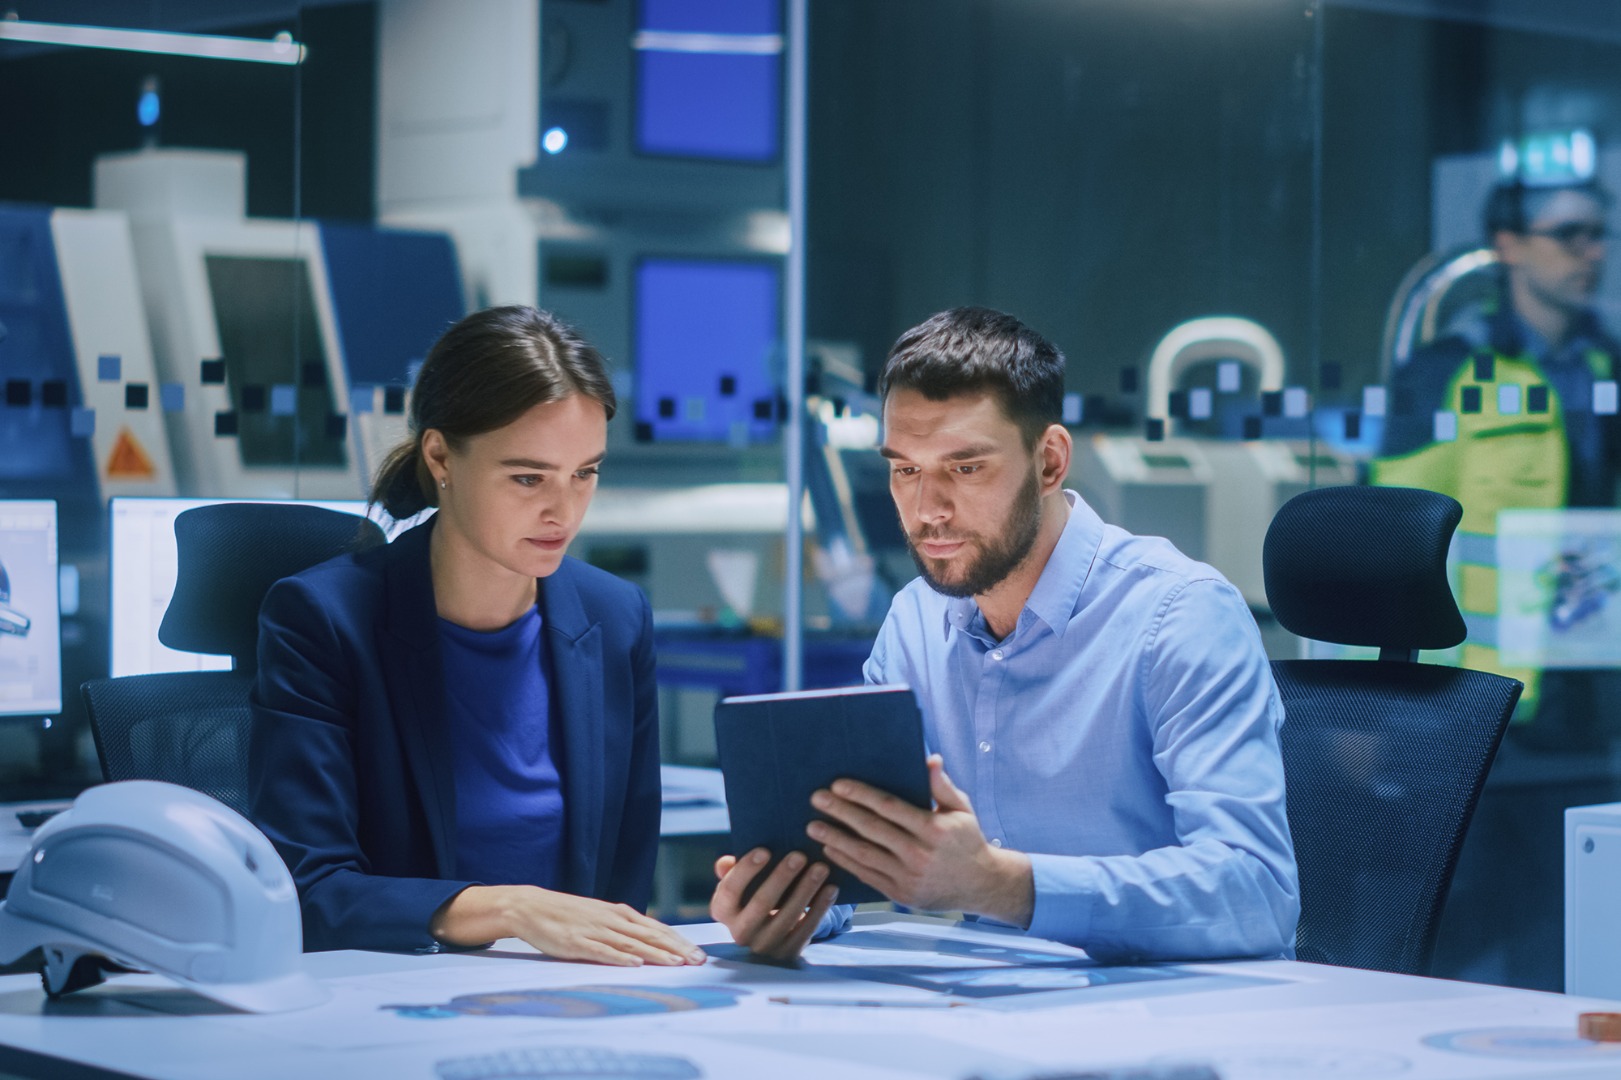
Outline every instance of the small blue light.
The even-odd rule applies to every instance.
[[[544,131],[542,139],[542,147],[547,153],[555,155],[564,150],[568,143],[568,134],[563,128],[554,126]]]
[[[138,101],[137,112],[139,123],[144,127],[152,127],[157,124],[160,114],[160,101],[158,93],[152,90],[146,90],[140,96]]]

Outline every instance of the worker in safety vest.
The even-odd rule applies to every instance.
[[[1500,510],[1614,506],[1621,467],[1621,433],[1613,405],[1621,350],[1601,327],[1591,308],[1604,258],[1609,195],[1595,184],[1541,188],[1507,181],[1493,190],[1484,212],[1485,234],[1498,257],[1503,287],[1494,309],[1469,312],[1392,374],[1381,453],[1370,469],[1373,483],[1437,490],[1459,499],[1464,513],[1455,541],[1459,599],[1469,631],[1458,662],[1466,667],[1499,672],[1526,682],[1516,722],[1540,721],[1519,733],[1548,745],[1589,746],[1602,741],[1595,673],[1511,668],[1500,662],[1497,645],[1498,585],[1496,538]]]

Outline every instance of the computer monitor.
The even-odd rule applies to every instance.
[[[0,716],[50,716],[62,712],[62,687],[58,573],[57,505],[52,500],[0,500]]]
[[[692,4],[686,0],[641,0],[636,38],[635,147],[640,154],[746,163],[773,164],[781,155],[782,35],[782,0],[727,0],[723,3]]]
[[[228,656],[181,652],[161,644],[157,632],[174,591],[177,575],[177,548],[173,521],[180,513],[196,507],[225,502],[248,502],[264,500],[126,497],[109,500],[110,537],[110,675],[119,676],[165,672],[227,670],[232,666]],[[287,500],[360,515],[366,514],[366,503],[361,500]],[[377,507],[371,515],[384,529],[390,540],[430,512],[398,523]]]
[[[649,256],[637,261],[634,278],[635,415],[638,437],[644,441],[706,441],[738,444],[768,440],[775,435],[778,388],[775,372],[780,341],[781,265],[770,259]]]

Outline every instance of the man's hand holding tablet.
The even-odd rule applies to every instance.
[[[923,909],[972,911],[1017,925],[1027,925],[1034,898],[1030,862],[1023,854],[992,847],[985,840],[968,799],[945,774],[938,757],[924,758],[920,714],[908,688],[878,686],[725,699],[716,710],[716,730],[736,846],[746,854],[722,856],[715,868],[719,880],[710,913],[755,953],[775,960],[797,957],[840,895],[848,902],[885,898]]]

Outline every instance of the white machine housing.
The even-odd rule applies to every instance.
[[[150,335],[139,289],[129,219],[121,211],[57,209],[51,213],[51,229],[83,403],[97,417],[91,439],[101,496],[172,495],[176,490],[174,467],[164,423],[159,382],[150,345]],[[146,383],[149,391],[146,409],[126,409],[125,384]],[[118,356],[120,379],[103,381],[98,376],[101,356]],[[148,468],[130,467],[138,458]]]
[[[1621,1000],[1621,919],[1616,918],[1621,906],[1621,803],[1567,808],[1565,812],[1565,990],[1567,994]]]
[[[350,393],[318,225],[303,222],[245,217],[245,157],[237,152],[149,149],[101,156],[95,163],[95,197],[98,207],[114,207],[129,213],[140,279],[161,379],[184,386],[185,409],[166,415],[182,495],[326,498],[362,498],[381,456],[406,434],[405,414],[387,415],[376,400],[370,413],[350,410]],[[202,383],[201,362],[222,356],[218,318],[206,264],[209,256],[303,262],[334,413],[350,415],[341,464],[245,465],[238,437],[215,435],[215,414],[234,409],[229,383]],[[297,385],[299,373],[289,371],[285,382]]]

